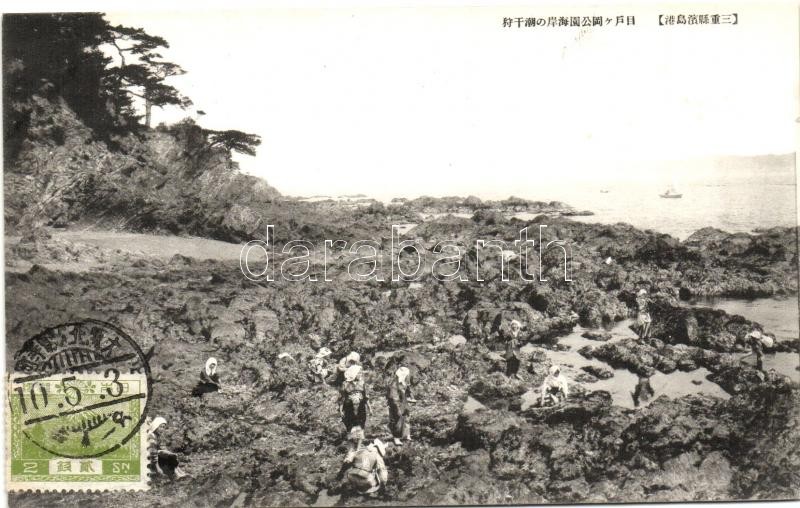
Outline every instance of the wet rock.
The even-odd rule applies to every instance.
[[[686,371],[692,371],[702,366],[713,372],[722,368],[726,361],[725,357],[719,353],[681,344],[675,345],[666,344],[658,339],[652,339],[645,341],[628,339],[604,344],[587,351],[581,350],[581,353],[608,362],[613,368],[625,368],[633,372],[643,374],[657,370],[667,374],[679,369]]]
[[[477,400],[491,408],[507,408],[512,401],[516,399],[528,389],[523,383],[515,379],[510,379],[500,372],[495,372],[478,380],[469,386],[468,393]]]
[[[174,254],[169,261],[169,265],[173,267],[179,267],[188,266],[192,265],[195,261],[191,258],[180,254]]]
[[[622,438],[629,443],[634,433],[640,441],[636,446],[640,454],[644,452],[662,462],[678,455],[683,451],[691,449],[692,445],[705,446],[727,443],[730,438],[730,430],[721,424],[717,415],[724,403],[720,400],[705,396],[691,396],[685,397],[673,404],[666,396],[661,396],[641,410],[643,416],[627,429]],[[635,447],[629,444],[628,449],[631,450]]]
[[[465,316],[463,325],[464,335],[468,340],[499,341],[509,333],[511,320],[518,319],[523,325],[523,330],[520,338],[524,340],[534,335],[540,334],[548,329],[547,323],[542,314],[523,302],[511,302],[502,307],[479,307],[471,309]]]
[[[731,365],[723,367],[720,370],[709,375],[708,379],[713,382],[718,384],[727,392],[733,394],[739,393],[746,390],[751,385],[763,383],[766,379],[764,373],[750,366],[739,364],[741,365]]]
[[[609,369],[605,367],[592,365],[588,365],[580,368],[584,371],[587,372],[597,378],[602,379],[608,379],[613,377],[614,373]]]
[[[754,323],[740,316],[729,315],[723,311],[708,308],[686,307],[675,305],[672,301],[665,299],[655,299],[647,306],[652,318],[651,331],[652,335],[672,344],[681,343],[721,352],[735,352],[737,342],[742,343],[746,334],[753,329]]]
[[[581,372],[574,377],[574,381],[585,383],[594,383],[598,381],[598,378],[591,374],[587,372]]]
[[[511,412],[494,410],[476,411],[459,414],[458,421],[453,437],[460,442],[466,449],[473,449],[477,448],[490,449],[492,445],[500,441],[504,433],[524,427],[524,421]]]
[[[618,300],[610,296],[606,292],[598,290],[590,290],[582,295],[575,309],[579,316],[579,322],[583,327],[595,328],[599,327],[605,323],[610,323],[624,319],[627,314],[627,307]]]
[[[721,452],[713,452],[704,458],[695,453],[685,453],[664,462],[660,470],[654,474],[642,479],[643,486],[646,492],[656,494],[648,498],[666,501],[678,499],[683,500],[698,500],[711,501],[729,498],[730,485],[732,478],[730,463]]]
[[[209,327],[209,336],[211,340],[220,343],[224,342],[228,343],[228,347],[235,349],[239,347],[244,341],[247,335],[245,328],[241,324],[224,321],[214,321]]]
[[[585,331],[581,336],[590,340],[606,342],[612,338],[612,334],[610,332],[598,331]]]

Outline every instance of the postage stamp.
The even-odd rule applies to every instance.
[[[148,486],[148,442],[146,421],[151,385],[147,359],[133,340],[120,329],[102,321],[89,320],[52,327],[28,340],[15,357],[14,371],[7,381],[6,473],[8,490],[146,490]]]

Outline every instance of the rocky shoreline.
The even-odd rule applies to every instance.
[[[335,477],[343,452],[335,388],[310,384],[304,362],[323,344],[338,357],[357,349],[368,362],[367,374],[375,409],[366,433],[388,437],[385,386],[390,371],[401,361],[414,364],[420,372],[412,418],[415,441],[387,452],[390,481],[383,497],[368,500],[372,504],[408,504],[678,501],[797,498],[800,466],[800,387],[790,379],[776,374],[763,375],[747,364],[731,361],[731,352],[743,350],[744,334],[757,323],[716,310],[690,307],[681,301],[689,295],[796,295],[796,252],[793,230],[773,229],[758,235],[695,235],[685,242],[625,225],[604,226],[545,216],[526,222],[481,214],[471,220],[431,219],[408,234],[461,241],[480,236],[513,241],[522,227],[548,223],[547,236],[568,240],[572,246],[573,282],[559,281],[557,264],[547,282],[501,281],[499,262],[486,261],[484,282],[442,282],[429,278],[417,283],[337,280],[331,283],[251,282],[243,277],[236,262],[175,257],[167,259],[102,248],[43,234],[29,235],[6,247],[6,325],[8,362],[24,340],[48,326],[88,317],[106,320],[130,331],[145,351],[153,346],[154,412],[170,421],[169,445],[182,459],[190,476],[173,483],[157,478],[148,494],[113,494],[117,505],[162,505],[166,491],[172,503],[200,499],[207,505],[263,505],[358,504],[365,500],[343,494]],[[633,372],[708,369],[713,380],[732,396],[726,400],[704,395],[661,397],[636,410],[614,406],[608,393],[591,387],[602,373],[568,369],[575,395],[561,408],[540,409],[525,402],[526,393],[540,384],[552,362],[550,352],[562,347],[553,341],[580,324],[590,329],[629,317],[639,287],[647,287],[653,296],[654,339],[598,341],[580,352]],[[525,323],[523,342],[531,343],[518,381],[504,377],[500,331],[513,318]],[[189,396],[204,359],[216,355],[226,391],[199,399]],[[107,505],[112,497],[101,493],[29,495],[22,493],[9,498],[18,507],[67,500],[89,506]],[[797,351],[797,341],[777,344],[778,351]]]

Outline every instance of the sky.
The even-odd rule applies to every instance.
[[[629,181],[659,184],[714,172],[707,165],[676,162],[718,155],[750,155],[795,152],[799,98],[798,11],[796,5],[756,6],[699,4],[669,7],[416,7],[267,9],[242,11],[108,12],[110,22],[140,27],[171,42],[163,57],[181,65],[189,72],[170,81],[196,103],[192,110],[154,110],[154,122],[170,122],[205,111],[199,122],[212,129],[237,129],[258,134],[264,139],[256,157],[237,156],[243,171],[262,177],[284,194],[309,196],[362,193],[378,197],[472,194],[488,198],[533,194],[535,188],[589,183],[603,185]],[[635,26],[503,28],[504,17],[593,16],[635,16]],[[732,14],[740,16],[738,25],[658,26],[658,14]]]

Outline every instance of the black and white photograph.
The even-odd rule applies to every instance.
[[[62,3],[47,9],[19,2],[2,8],[2,91],[4,250],[4,453],[6,502],[11,508],[96,507],[467,506],[791,501],[800,499],[800,325],[796,151],[800,137],[800,7],[795,3],[420,3],[165,3]]]

